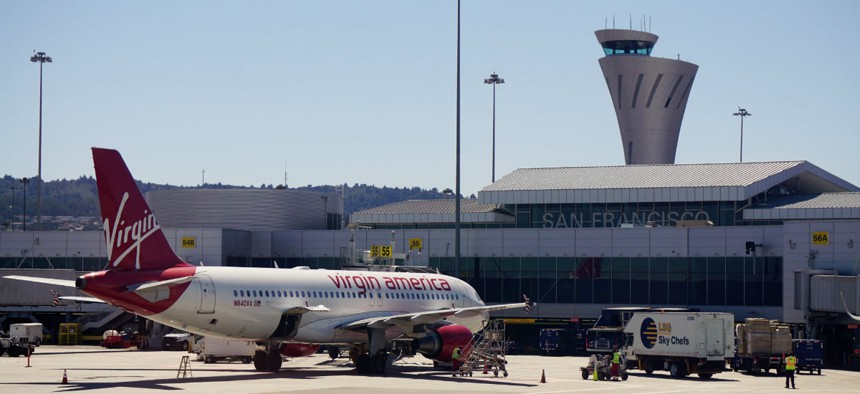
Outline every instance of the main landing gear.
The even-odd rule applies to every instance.
[[[364,345],[353,345],[350,349],[350,358],[356,367],[356,371],[361,374],[384,374],[387,364],[388,353],[384,350],[379,350],[377,354],[371,357]]]
[[[254,355],[253,360],[256,371],[267,372],[276,372],[280,370],[283,362],[278,344],[267,344],[266,350],[257,350]]]

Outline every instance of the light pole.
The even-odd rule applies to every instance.
[[[45,52],[38,52],[32,56],[31,55],[30,61],[35,63],[38,62],[40,66],[39,116],[38,154],[38,170],[37,193],[37,203],[36,207],[37,211],[37,224],[40,224],[41,216],[41,195],[42,173],[41,169],[42,167],[42,87],[43,75],[42,71],[44,63],[52,63],[52,57],[46,56]]]
[[[461,170],[460,172],[461,160],[460,156],[461,146],[460,129],[461,103],[460,91],[461,85],[460,74],[461,70],[460,53],[460,37],[461,1],[457,0],[457,27],[456,60],[456,155],[455,196],[455,240],[454,277],[459,279],[460,273],[460,259],[461,255],[460,251],[461,219],[460,221],[461,203],[459,196],[461,195]]]
[[[22,224],[23,228],[22,231],[26,231],[26,219],[27,221],[26,212],[27,193],[26,190],[27,185],[30,181],[31,180],[29,178],[24,177],[18,181],[23,185],[23,215]]]
[[[10,227],[13,232],[14,230],[14,216],[16,188],[14,184],[14,182],[12,186],[11,185],[12,195],[11,204],[10,208],[11,212]]]
[[[484,79],[484,83],[493,85],[493,104],[492,127],[492,182],[495,182],[495,109],[496,85],[505,83],[504,79],[500,78],[494,71],[488,79]]]
[[[740,162],[743,162],[743,127],[744,117],[749,116],[751,116],[751,113],[747,112],[747,110],[739,107],[738,112],[737,112],[732,115],[736,116],[740,116],[741,118],[741,126],[740,131],[741,129],[740,140]]]

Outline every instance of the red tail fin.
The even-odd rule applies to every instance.
[[[174,253],[126,165],[118,151],[106,149],[94,148],[92,150],[108,257],[111,267],[122,270],[146,270],[161,269],[187,264]]]

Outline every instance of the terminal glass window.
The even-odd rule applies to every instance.
[[[532,297],[539,297],[542,295],[542,291],[538,286],[538,280],[539,260],[536,258],[522,258],[520,268],[521,275],[520,276],[520,294],[532,294]],[[515,302],[520,301],[520,297],[510,300],[510,302]]]
[[[593,279],[596,274],[596,268],[595,259],[591,258],[581,258],[577,260],[577,267],[575,273],[575,303],[593,303]]]
[[[612,270],[611,274],[612,282],[612,304],[624,304],[631,303],[630,284],[631,274],[630,272],[631,266],[629,258],[614,258],[612,261]]]
[[[649,262],[647,258],[631,258],[631,299],[640,300],[644,301],[649,299],[648,277],[649,275]]]
[[[725,290],[725,258],[719,257],[709,258],[707,262],[708,268],[708,274],[707,278],[708,286],[708,305],[726,305]]]
[[[539,271],[539,287],[541,295],[539,302],[550,303],[557,303],[557,283],[559,277],[556,270],[557,259],[553,258],[545,258],[543,259],[539,259],[540,270]]]
[[[762,284],[763,274],[763,266],[762,259],[757,259],[754,257],[744,258],[745,271],[743,276],[744,280],[744,292],[745,296],[744,305],[755,305],[753,306],[763,305],[763,288]]]
[[[668,304],[675,305],[686,305],[688,301],[687,287],[689,283],[688,272],[688,263],[687,259],[681,258],[673,258],[668,260]]]
[[[744,305],[745,292],[744,283],[744,258],[726,258],[726,305]]]
[[[708,280],[707,273],[707,258],[691,258],[689,266],[689,293],[688,302],[692,305],[706,305],[707,303]]]
[[[649,276],[650,284],[650,303],[659,305],[660,304],[668,304],[668,262],[667,258],[656,257],[651,259],[650,264]]]
[[[574,283],[576,263],[574,258],[565,257],[558,259],[557,267],[558,279],[558,303],[574,303]]]

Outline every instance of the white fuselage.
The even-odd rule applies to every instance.
[[[339,329],[342,325],[369,318],[484,305],[473,288],[459,279],[438,274],[393,272],[223,267],[199,267],[188,287],[173,305],[162,312],[147,317],[155,321],[201,335],[250,340],[265,340],[272,335],[284,314],[294,314],[305,307],[297,333],[290,341],[313,343],[355,343],[368,341],[367,334],[360,331]],[[463,325],[475,332],[483,328],[488,316],[485,312],[468,318],[448,317],[449,322]],[[395,327],[389,327],[385,336],[388,341],[405,333]]]

